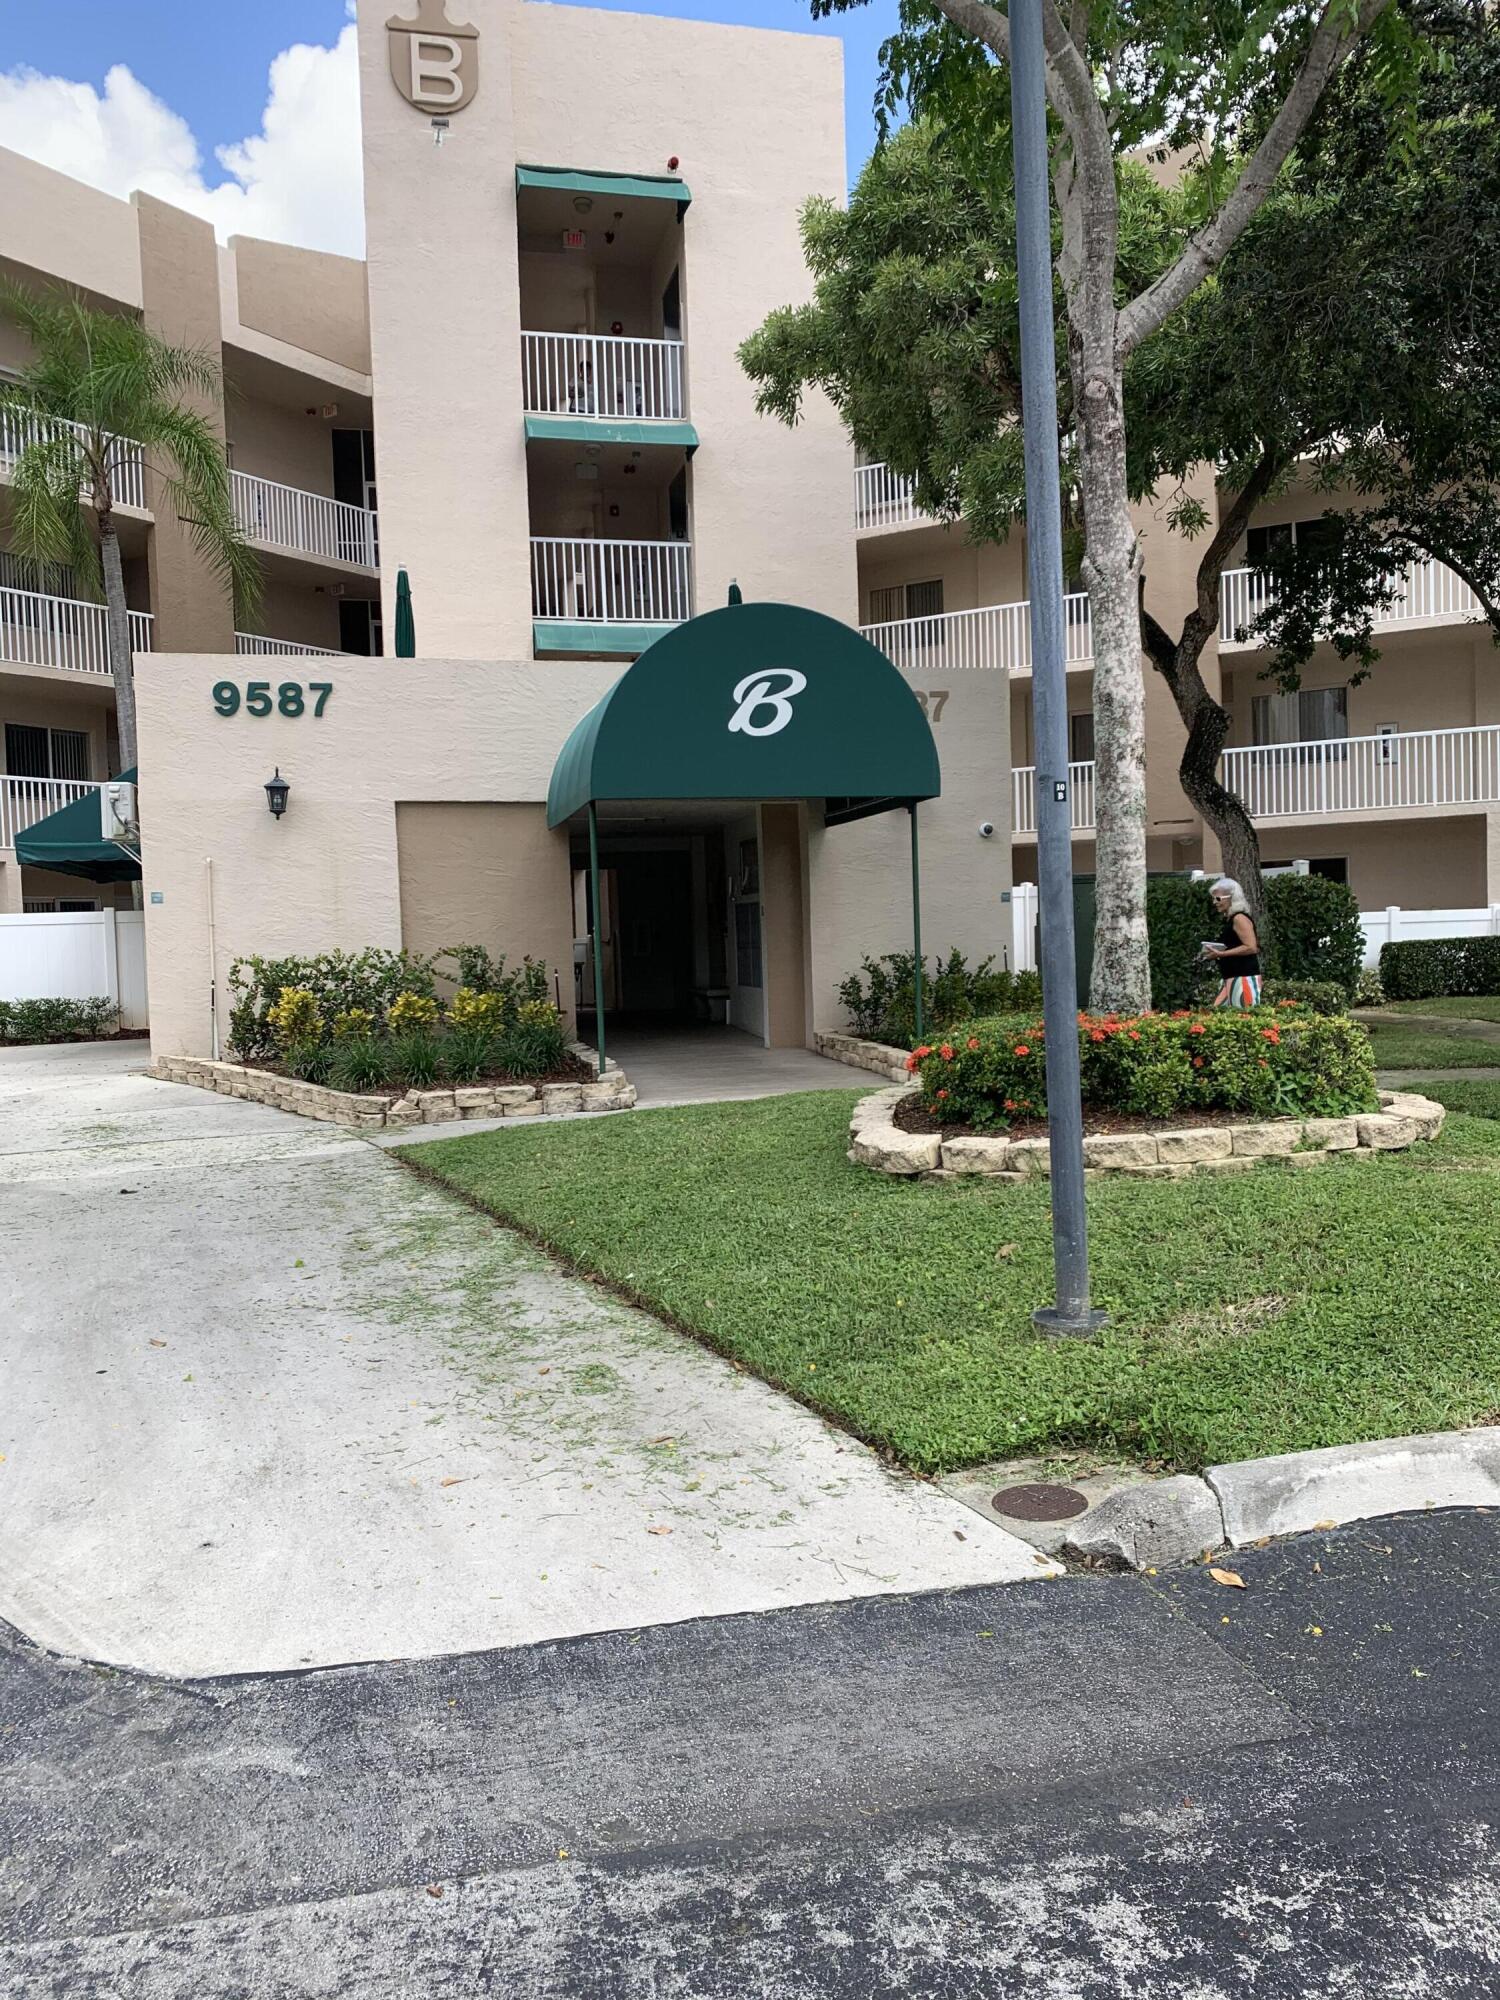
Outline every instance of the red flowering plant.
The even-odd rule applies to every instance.
[[[1130,1113],[1160,1119],[1211,1109],[1263,1116],[1341,1116],[1378,1107],[1369,1039],[1353,1021],[1292,1007],[1123,1016],[1082,1014],[1077,1018],[1085,1109]],[[1045,1043],[1041,1025],[1031,1016],[1006,1016],[967,1023],[947,1040],[915,1049],[908,1063],[932,1109],[948,1124],[1007,1125],[1045,1116]]]

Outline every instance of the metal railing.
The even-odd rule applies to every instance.
[[[1489,804],[1500,800],[1500,725],[1396,733],[1226,749],[1222,763],[1223,780],[1242,799],[1254,820],[1326,815],[1336,816],[1402,809]]]
[[[914,497],[914,482],[882,463],[857,465],[855,472],[855,525],[857,530],[893,526],[922,521],[928,518],[916,505]]]
[[[680,419],[684,416],[684,342],[677,340],[522,331],[524,409],[528,414],[565,413],[601,418]]]
[[[98,782],[0,775],[0,848],[14,848],[16,834],[65,806],[99,789]]]
[[[7,587],[0,589],[0,662],[55,667],[78,672],[107,676],[111,672],[105,606],[96,603]],[[131,611],[127,613],[132,653],[151,651],[153,619],[150,613]]]
[[[66,419],[34,416],[21,409],[10,407],[0,410],[0,466],[10,466],[26,447],[44,438],[70,433],[80,438],[89,437],[87,426]],[[141,510],[146,508],[143,448],[138,442],[114,436],[111,441],[109,464],[114,502]]]
[[[236,655],[302,655],[322,657],[342,657],[341,649],[321,647],[237,631],[234,635]]]
[[[1291,818],[1342,817],[1377,812],[1488,805],[1500,802],[1500,724],[1441,730],[1407,732],[1234,748],[1224,751],[1220,775],[1257,822]],[[1094,764],[1069,765],[1073,828],[1091,829],[1095,822]],[[1014,768],[1014,832],[1035,833],[1034,767]]]
[[[691,617],[691,544],[679,541],[644,542],[533,537],[531,543],[533,615],[540,619],[626,623],[676,623]]]
[[[1446,564],[1430,559],[1411,563],[1400,578],[1398,596],[1375,618],[1375,630],[1384,629],[1419,620],[1436,619],[1467,619],[1479,616],[1481,607],[1466,583]],[[1246,566],[1221,573],[1220,644],[1253,646],[1262,643],[1254,637],[1239,638],[1274,601],[1273,579],[1265,572]]]
[[[1092,829],[1095,823],[1094,763],[1089,762],[1070,763],[1068,768],[1071,824],[1075,831]],[[1035,766],[1013,767],[1013,832],[1017,834],[1035,834],[1036,828]]]
[[[375,511],[236,470],[230,474],[234,515],[241,532],[250,539],[371,569],[378,567],[377,515]]]
[[[989,668],[1029,674],[1032,664],[1029,602],[1025,600],[963,611],[862,626],[861,633],[903,670],[928,672]],[[1088,594],[1080,592],[1064,597],[1065,653],[1067,665],[1083,665],[1093,659]]]

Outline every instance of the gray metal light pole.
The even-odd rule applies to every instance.
[[[1010,0],[1011,90],[1026,480],[1041,961],[1043,983],[1056,1303],[1032,1314],[1039,1329],[1057,1335],[1087,1335],[1107,1317],[1090,1305],[1076,991],[1056,378],[1042,0]]]

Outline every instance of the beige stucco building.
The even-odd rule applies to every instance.
[[[903,481],[856,459],[831,408],[815,399],[793,431],[758,416],[735,350],[772,308],[808,295],[797,217],[808,196],[844,192],[840,45],[828,39],[511,0],[359,0],[366,262],[240,239],[218,248],[207,225],[142,195],[124,203],[0,152],[0,260],[23,283],[64,283],[222,359],[236,509],[264,564],[263,629],[240,633],[146,465],[122,444],[123,529],[140,709],[145,891],[153,1037],[166,1052],[205,1051],[221,1028],[228,964],[240,954],[475,941],[548,959],[567,1009],[593,989],[574,943],[589,929],[582,823],[547,825],[548,781],[569,732],[654,639],[730,596],[800,605],[864,630],[916,693],[941,760],[942,795],[921,807],[925,944],[980,956],[1014,951],[1010,888],[1035,876],[1024,536],[992,549],[917,514]],[[1267,855],[1347,875],[1366,907],[1500,903],[1500,703],[1488,636],[1446,572],[1419,571],[1381,638],[1385,658],[1358,689],[1319,659],[1300,698],[1269,698],[1254,650],[1234,641],[1257,586],[1244,563],[1226,578],[1223,632],[1204,669],[1234,710],[1233,768],[1259,819]],[[720,1019],[778,1044],[842,1023],[836,987],[863,954],[910,944],[907,815],[892,812],[846,824],[817,796],[615,800],[600,805],[607,1009],[639,1017]],[[20,440],[0,433],[0,913],[129,894],[19,866],[16,833],[117,770],[102,615],[64,576],[40,581],[8,555],[7,467]],[[1181,732],[1165,688],[1148,673],[1150,866],[1214,864],[1175,778]],[[1091,862],[1090,655],[1086,601],[1068,607],[1078,865]],[[1190,600],[1196,555],[1148,507],[1142,513],[1151,606],[1170,623]],[[390,660],[398,568],[411,580],[418,658]],[[1322,511],[1294,496],[1266,509],[1253,535]],[[268,815],[262,784],[277,766],[293,785],[285,818]],[[13,332],[0,327],[0,368],[24,361]]]

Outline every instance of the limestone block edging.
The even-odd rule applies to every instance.
[[[636,1090],[612,1061],[603,1076],[592,1081],[559,1084],[456,1087],[407,1092],[401,1099],[346,1093],[249,1066],[205,1058],[165,1056],[152,1063],[147,1073],[159,1080],[189,1084],[314,1119],[364,1130],[395,1129],[427,1124],[629,1109],[636,1103]],[[583,1057],[593,1057],[593,1051],[577,1051]]]
[[[910,1083],[907,1065],[908,1051],[849,1035],[819,1033],[814,1034],[814,1044],[817,1052],[835,1061],[870,1071],[906,1086]]]
[[[1346,1118],[1298,1118],[1121,1134],[1099,1134],[1084,1138],[1085,1172],[1167,1179],[1192,1173],[1244,1171],[1267,1161],[1297,1171],[1338,1154],[1399,1151],[1439,1133],[1446,1114],[1442,1105],[1411,1092],[1381,1091],[1381,1112]],[[941,1140],[939,1135],[908,1133],[895,1123],[896,1106],[920,1090],[910,1083],[870,1094],[855,1105],[850,1124],[850,1161],[888,1174],[910,1176],[985,1175],[1010,1180],[1049,1172],[1049,1145],[1046,1139],[1015,1140],[1002,1133]]]

